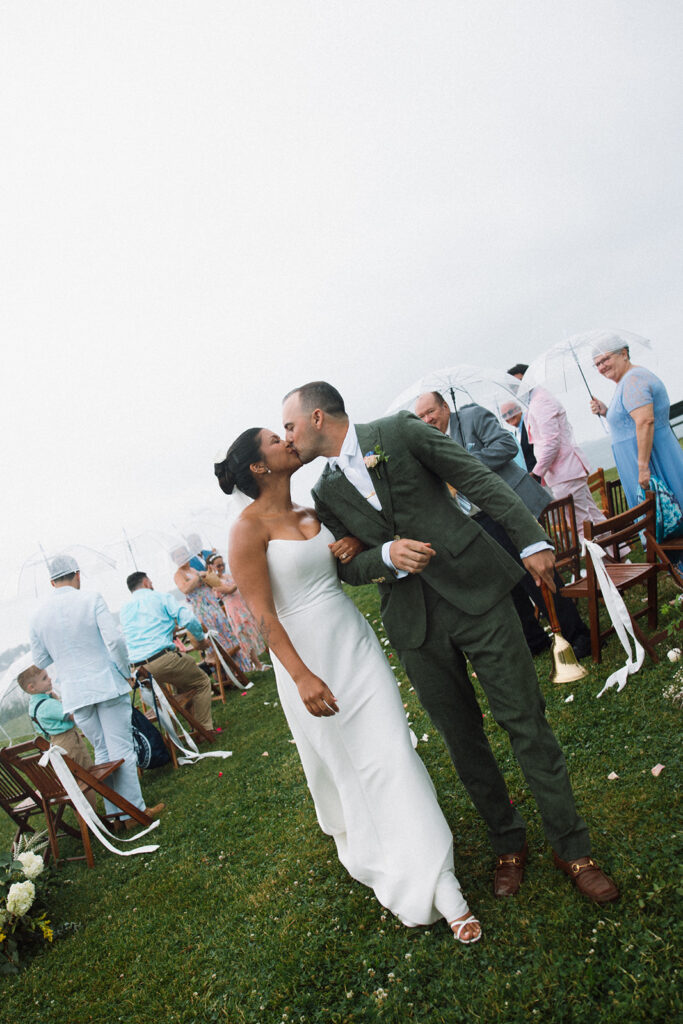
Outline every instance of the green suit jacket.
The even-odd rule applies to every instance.
[[[390,640],[397,649],[415,649],[423,643],[426,633],[426,617],[423,588],[419,576],[410,575],[400,579],[382,560],[381,548],[385,542],[404,537],[431,543],[437,553],[421,575],[425,582],[457,608],[472,615],[483,614],[495,605],[523,576],[523,571],[479,525],[461,512],[446,486],[447,481],[502,524],[519,549],[548,538],[526,506],[503,481],[436,428],[426,425],[411,413],[401,412],[393,416],[355,427],[362,452],[370,452],[377,444],[389,459],[370,471],[383,510],[377,512],[338,469],[326,467],[312,490],[318,516],[336,538],[352,534],[368,546],[346,566],[339,562],[340,578],[354,585],[375,582],[380,588],[382,617]]]

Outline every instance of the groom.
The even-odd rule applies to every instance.
[[[367,547],[349,561],[347,539],[339,546],[342,578],[350,584],[378,583],[384,626],[421,701],[445,741],[460,778],[487,825],[496,857],[494,893],[502,897],[518,893],[528,853],[524,821],[514,808],[484,732],[481,712],[466,668],[465,653],[485,690],[494,719],[507,731],[515,754],[536,800],[557,866],[571,877],[582,893],[601,905],[619,898],[618,888],[592,861],[587,826],[577,813],[563,754],[547,722],[533,663],[509,594],[524,571],[471,519],[466,518],[449,495],[448,482],[504,526],[537,584],[541,578],[552,588],[554,556],[543,530],[512,490],[453,441],[407,412],[362,425],[350,425],[341,395],[326,382],[312,382],[290,392],[283,401],[285,437],[305,464],[322,455],[329,461],[313,490],[317,514],[338,540],[354,535]]]

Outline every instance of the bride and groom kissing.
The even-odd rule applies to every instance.
[[[384,627],[420,700],[444,740],[461,781],[486,824],[496,858],[493,892],[500,897],[518,893],[528,855],[524,821],[512,803],[487,739],[466,662],[470,662],[487,697],[493,718],[508,734],[515,755],[535,799],[556,864],[585,896],[600,904],[618,899],[618,889],[592,859],[587,826],[577,811],[562,751],[545,717],[545,707],[532,660],[509,594],[523,570],[451,499],[449,483],[504,526],[536,582],[541,578],[553,589],[554,556],[546,534],[510,488],[451,439],[406,411],[363,425],[350,423],[340,393],[326,382],[314,382],[292,390],[283,401],[284,440],[268,429],[250,428],[236,440],[214,470],[225,493],[237,489],[252,499],[233,527],[230,539],[230,569],[271,650],[282,706],[298,748],[321,828],[334,837],[340,861],[354,878],[373,888],[379,900],[410,927],[445,918],[461,943],[477,942],[482,928],[468,909],[453,870],[452,836],[436,800],[433,784],[413,747],[395,679],[370,625],[345,595],[340,584],[378,584]],[[315,511],[291,504],[290,477],[302,465],[321,455],[329,461],[313,489]]]

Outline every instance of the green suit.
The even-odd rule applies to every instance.
[[[423,704],[446,743],[460,777],[487,824],[495,853],[508,853],[522,848],[525,834],[524,822],[509,800],[507,790],[483,730],[481,713],[466,669],[466,653],[486,693],[493,716],[506,731],[538,805],[548,839],[562,859],[573,859],[591,852],[586,825],[577,814],[562,752],[544,716],[545,707],[531,659],[509,592],[521,576],[520,568],[474,521],[463,514],[448,492],[447,481],[503,525],[520,550],[547,537],[523,503],[506,484],[448,437],[405,412],[355,428],[362,453],[379,448],[388,459],[370,472],[382,510],[377,512],[338,469],[326,468],[312,490],[319,518],[337,538],[352,534],[368,546],[346,566],[340,564],[340,576],[350,584],[378,583],[384,626]],[[399,578],[382,560],[382,544],[401,537],[430,542],[436,553],[423,573]]]

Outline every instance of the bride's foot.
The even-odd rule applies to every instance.
[[[453,933],[455,939],[463,944],[471,944],[478,941],[481,937],[482,931],[480,923],[468,910],[464,915],[450,922],[449,925]]]

